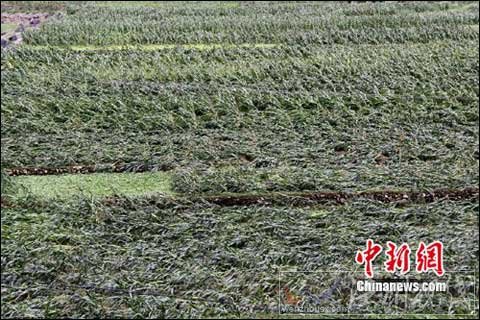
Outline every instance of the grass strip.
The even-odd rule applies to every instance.
[[[17,194],[13,195],[19,197],[30,196],[51,199],[65,199],[74,197],[75,195],[82,194],[98,197],[113,195],[131,196],[138,195],[148,195],[154,193],[170,193],[170,177],[167,173],[161,172],[149,172],[147,173],[124,173],[120,174],[102,173],[98,173],[87,175],[74,175],[70,174],[51,176],[26,176],[16,177],[12,179],[19,186]]]

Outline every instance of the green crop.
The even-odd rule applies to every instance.
[[[447,271],[478,270],[479,98],[479,4],[473,1],[411,2],[277,2],[61,1],[3,1],[1,13],[52,12],[40,27],[25,30],[21,44],[1,49],[2,229],[2,318],[35,317],[142,317],[278,317],[278,282],[302,293],[320,278],[327,284],[337,279],[298,274],[287,279],[279,276],[279,271],[348,270],[355,274],[354,254],[370,237],[379,242],[410,243],[444,241]],[[444,303],[431,296],[415,300],[408,313],[450,313],[449,317],[476,316],[471,306],[476,288],[474,284],[448,294]],[[359,306],[373,313],[400,314],[406,307],[353,299],[350,288],[341,286],[329,301],[338,306]],[[415,199],[387,197],[393,192],[423,194]],[[377,197],[358,196],[345,199],[342,195],[376,191]]]

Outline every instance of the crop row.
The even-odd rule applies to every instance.
[[[290,191],[325,189],[390,187],[420,188],[473,186],[478,182],[478,84],[478,29],[471,26],[479,17],[470,4],[375,4],[347,6],[309,4],[261,5],[254,10],[241,6],[233,8],[202,7],[128,8],[80,6],[62,21],[53,21],[31,36],[48,37],[53,41],[36,45],[31,43],[13,50],[2,51],[2,165],[6,167],[27,166],[55,167],[123,163],[133,167],[144,164],[151,168],[175,169],[177,192],[211,192]],[[210,17],[207,21],[227,22],[225,35],[236,36],[228,27],[250,21],[268,26],[257,34],[289,37],[295,33],[304,38],[328,36],[333,29],[337,38],[346,34],[367,37],[357,45],[304,45],[295,39],[288,45],[253,41],[236,47],[227,41],[210,48],[206,43],[149,50],[132,47],[138,42],[129,40],[125,49],[95,44],[85,51],[47,46],[56,43],[54,31],[71,45],[80,43],[67,39],[61,28],[76,26],[70,36],[83,37],[85,29],[74,21],[80,18],[111,35],[104,25],[115,22],[110,15],[123,14],[119,31],[137,30],[172,23],[172,28],[161,33],[144,33],[155,37],[171,34],[175,41],[199,21],[189,14],[197,10]],[[402,38],[406,31],[428,43],[390,44],[389,36]],[[341,17],[328,28],[318,27],[337,14]],[[293,29],[276,33],[267,31],[291,24]],[[145,20],[129,30],[135,18],[143,16]],[[309,14],[303,22],[294,18],[304,11]],[[265,19],[254,19],[254,11],[263,12]],[[381,44],[367,45],[376,35]],[[162,19],[163,10],[172,15],[169,19]],[[327,13],[316,16],[324,8]]]
[[[213,31],[195,31],[184,33],[170,33],[164,30],[169,27],[161,26],[148,32],[142,31],[138,33],[120,30],[109,30],[109,36],[102,36],[96,32],[98,27],[94,24],[83,33],[72,30],[56,39],[54,35],[61,34],[61,30],[52,26],[50,32],[46,31],[41,33],[26,33],[25,40],[27,44],[68,45],[72,44],[99,45],[124,44],[155,44],[162,43],[167,44],[214,43],[234,43],[238,44],[259,42],[264,43],[299,44],[303,45],[328,44],[369,44],[392,43],[424,43],[436,40],[478,40],[478,28],[475,24],[469,25],[459,25],[443,26],[429,25],[422,27],[397,28],[385,27],[342,30],[337,29],[317,30],[306,31],[293,29],[287,32],[273,33],[268,29],[263,33],[254,32],[254,30],[244,29],[235,33],[231,30],[217,32]]]
[[[477,185],[478,157],[478,47],[474,41],[428,43],[388,46],[352,46],[312,47],[307,50],[298,46],[266,48],[218,48],[206,50],[179,48],[156,51],[126,50],[79,52],[70,50],[22,48],[2,54],[2,153],[4,166],[40,166],[55,167],[76,164],[103,164],[114,163],[141,164],[178,170],[176,189],[182,192],[238,192],[271,190],[284,191],[349,188],[356,184],[358,189],[401,186],[408,188],[459,187]],[[225,171],[230,166],[239,166]]]
[[[216,120],[227,124],[229,118],[242,117],[248,123],[250,115],[258,116],[258,112],[275,117],[275,112],[281,110],[291,115],[304,113],[303,117],[356,115],[360,118],[377,113],[381,118],[393,112],[396,116],[412,117],[413,112],[420,122],[426,117],[435,122],[457,122],[474,124],[478,117],[476,113],[478,98],[478,49],[473,42],[452,42],[431,47],[420,45],[401,45],[372,51],[369,46],[321,48],[314,49],[302,56],[302,51],[289,48],[255,49],[243,48],[203,50],[180,50],[170,49],[159,52],[143,52],[134,50],[92,53],[57,50],[37,50],[26,48],[2,55],[3,78],[2,87],[2,132],[8,136],[21,132],[54,133],[70,127],[79,130],[83,128],[106,129],[177,130],[209,126]]]
[[[2,151],[6,167],[25,166],[40,166],[53,167],[78,164],[126,163],[151,165],[155,168],[169,168],[179,170],[174,180],[176,192],[235,192],[279,190],[286,191],[326,189],[337,190],[353,188],[357,190],[387,187],[420,188],[478,186],[478,129],[463,125],[447,126],[419,124],[379,123],[374,125],[370,122],[353,117],[344,119],[339,115],[336,119],[325,119],[317,124],[294,130],[285,126],[284,121],[267,117],[248,127],[189,130],[179,132],[159,131],[150,133],[117,131],[67,132],[42,136],[38,135],[14,136],[3,140]],[[243,121],[240,117],[230,122]]]
[[[80,6],[62,20],[53,19],[42,28],[42,32],[26,32],[25,41],[30,44],[51,45],[72,45],[77,44],[90,45],[150,44],[229,43],[252,43],[256,42],[294,44],[370,43],[374,44],[385,43],[424,42],[447,39],[478,39],[478,5],[471,3],[452,5],[432,4],[423,8],[426,10],[417,10],[422,5],[416,4],[370,4],[350,7],[343,5],[328,4],[324,5],[299,4],[292,6],[240,6],[233,8],[202,6],[181,9],[177,7],[173,9],[149,6],[129,8]]]
[[[231,87],[232,91],[245,87],[288,91],[309,90],[324,90],[347,92],[357,89],[370,93],[384,88],[396,91],[413,89],[416,84],[441,88],[451,86],[453,82],[462,85],[478,85],[478,59],[478,48],[475,41],[434,43],[419,45],[399,45],[388,47],[354,46],[312,47],[305,51],[300,48],[215,48],[210,50],[192,49],[168,49],[156,51],[145,51],[133,49],[108,51],[80,52],[68,50],[46,49],[38,50],[27,46],[15,52],[2,54],[3,77],[6,84],[2,86],[2,93],[14,92],[30,95],[45,93],[67,94],[71,91],[76,94],[81,93],[87,94],[95,88],[103,94],[120,90],[125,92],[166,91],[177,88],[189,91],[219,85]],[[23,86],[16,88],[24,82],[35,86]]]
[[[323,285],[332,283],[341,276],[320,271],[352,270],[353,255],[371,238],[382,245],[396,236],[399,242],[406,242],[415,248],[419,241],[430,242],[436,239],[444,243],[444,264],[448,271],[475,270],[477,248],[474,239],[478,238],[478,202],[440,203],[399,207],[367,201],[360,201],[340,207],[323,206],[310,209],[289,208],[243,207],[222,208],[205,206],[188,207],[171,205],[160,198],[155,201],[127,201],[125,206],[103,205],[86,199],[68,203],[47,203],[39,207],[2,209],[2,312],[7,318],[26,314],[39,317],[87,316],[92,317],[138,316],[173,317],[204,317],[259,314],[256,307],[264,307],[263,311],[272,314],[278,304],[279,271],[297,271],[287,277],[281,277],[281,285],[288,285],[293,292],[301,292],[307,299],[306,283],[320,279]],[[410,307],[417,312],[431,310],[436,312],[465,313],[472,307],[468,302],[475,298],[472,288],[463,286],[463,290],[449,292],[448,299],[433,304],[429,299]],[[390,310],[374,300],[361,301],[347,285],[343,290],[336,290],[329,300],[343,306],[347,300],[351,306],[360,305],[375,313]],[[375,272],[379,272],[384,261],[383,255],[374,262]],[[416,299],[428,298],[415,294]],[[306,274],[299,271],[319,271]],[[470,277],[467,283],[477,280]]]

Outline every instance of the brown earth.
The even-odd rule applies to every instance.
[[[22,39],[22,33],[25,29],[30,28],[37,28],[46,20],[51,16],[51,14],[45,13],[36,13],[32,14],[20,13],[1,13],[1,24],[13,24],[18,25],[14,31],[4,32],[1,33],[1,47],[3,48],[13,44],[17,44],[21,43]]]
[[[207,202],[222,206],[253,205],[272,205],[277,204],[302,205],[331,203],[340,204],[344,204],[345,202],[360,199],[366,199],[378,201],[385,203],[395,203],[399,204],[414,203],[429,203],[441,200],[457,201],[474,199],[479,197],[479,188],[466,188],[462,189],[440,189],[429,191],[393,191],[389,190],[373,191],[367,191],[355,193],[335,192],[309,192],[293,194],[286,193],[282,194],[248,195],[236,195],[209,197],[203,199]]]
[[[139,163],[130,164],[116,163],[111,164],[91,165],[75,165],[64,167],[20,167],[5,169],[6,174],[10,176],[40,175],[49,175],[72,174],[89,174],[99,172],[112,172],[116,173],[125,172],[145,172],[154,170],[163,171],[167,171],[172,169],[172,167],[165,165],[155,165],[157,166]]]

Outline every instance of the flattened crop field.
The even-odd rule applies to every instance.
[[[237,317],[293,317],[280,309],[281,300],[291,304],[292,291],[302,302],[320,273],[329,293],[324,302],[365,318],[380,314],[433,315],[455,318],[478,317],[479,209],[479,4],[471,1],[297,2],[239,1],[235,2],[103,1],[2,1],[1,102],[1,314],[2,318],[41,317],[181,317],[186,318]],[[416,246],[420,242],[442,241],[446,271],[453,273],[473,272],[473,287],[449,292],[445,301],[434,297],[411,298],[408,305],[359,298],[334,272],[362,272],[354,258],[368,238],[385,245],[388,241]],[[375,263],[380,270],[385,258],[381,257]],[[21,17],[31,25],[22,25],[16,17]],[[314,317],[337,315],[327,312]]]

